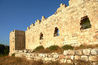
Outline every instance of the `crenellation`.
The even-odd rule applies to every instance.
[[[29,28],[31,27],[27,27],[27,30],[31,29]]]
[[[44,21],[46,19],[45,16],[42,16],[41,22],[42,21]]]
[[[33,22],[30,26],[30,28],[33,28],[35,25]]]
[[[61,2],[60,7],[67,7],[67,5],[66,5],[62,3]]]
[[[41,22],[41,21],[37,19],[35,22],[35,26],[40,24]]]

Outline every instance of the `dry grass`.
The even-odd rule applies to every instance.
[[[94,45],[81,45],[78,47],[74,47],[75,50],[81,49],[85,49],[92,48],[93,49],[94,48],[98,48],[98,44]]]
[[[76,62],[75,65],[92,65],[92,63],[90,62],[85,61],[81,60],[76,60],[78,61],[74,61]]]
[[[44,62],[40,60],[40,61],[29,60],[29,61],[24,58],[18,58],[6,56],[4,57],[0,57],[0,65],[73,65],[71,64],[60,64],[58,61],[54,62],[46,63],[42,63]]]
[[[4,57],[0,57],[0,65],[91,65],[91,63],[89,62],[82,61],[78,60],[80,61],[76,61],[75,60],[76,64],[69,64],[65,63],[67,64],[62,64],[57,61],[55,62],[43,63],[43,61],[39,60],[41,61],[35,61],[33,60],[29,61],[24,58],[18,58],[6,56]]]
[[[6,56],[4,57],[0,57],[0,65],[30,65],[30,62],[25,59],[18,58]]]
[[[63,53],[64,50],[60,48],[59,48],[56,50],[50,50],[47,48],[45,49],[42,50],[42,49],[38,51],[35,51],[35,53],[56,53],[54,52],[59,53]]]

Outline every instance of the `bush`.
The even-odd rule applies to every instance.
[[[70,50],[68,49],[72,50],[75,48],[70,45],[65,45],[61,48],[64,50]]]
[[[15,53],[13,53],[12,56],[15,56]]]
[[[44,50],[44,47],[43,46],[39,46],[35,48],[34,51],[34,52],[37,51]]]
[[[5,46],[4,52],[5,54],[9,54],[9,46]]]
[[[9,46],[6,46],[2,44],[0,44],[0,56],[3,56],[4,54],[4,56],[9,54]]]
[[[59,49],[59,46],[55,45],[51,46],[47,49],[51,50],[55,50]]]

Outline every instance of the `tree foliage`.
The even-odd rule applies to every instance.
[[[6,46],[2,44],[0,44],[0,55],[8,55],[9,51],[9,46]]]

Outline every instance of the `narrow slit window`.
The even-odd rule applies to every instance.
[[[61,35],[59,33],[59,29],[56,27],[55,26],[54,37]]]
[[[40,33],[40,40],[43,40],[43,35],[44,34]]]

